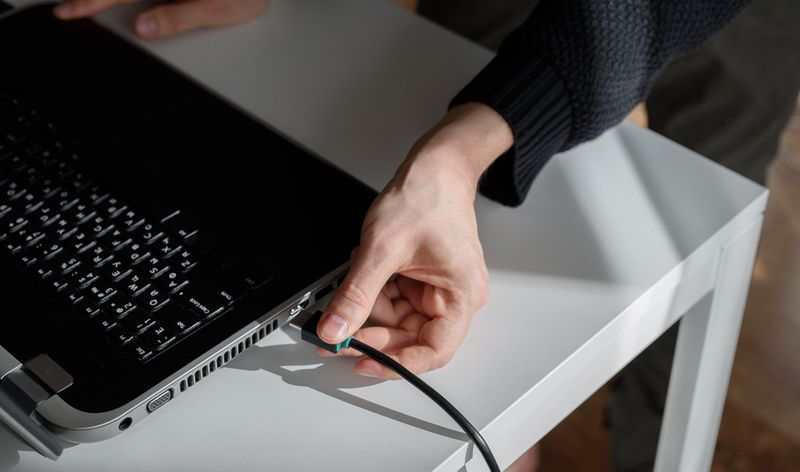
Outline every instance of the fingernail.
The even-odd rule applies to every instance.
[[[343,340],[348,328],[348,324],[346,320],[339,316],[334,314],[330,314],[323,319],[321,328],[319,332],[319,335],[327,340],[330,340],[334,342],[339,342]]]
[[[356,371],[357,374],[362,376],[375,378],[379,378],[379,371],[373,366],[369,366],[363,367],[359,367]]]
[[[149,37],[156,35],[157,31],[157,24],[154,18],[150,16],[143,16],[137,21],[136,26],[136,30],[138,34],[142,36]]]
[[[75,9],[73,3],[67,2],[69,3],[60,3],[54,8],[54,12],[56,16],[64,18],[69,17],[73,13]]]
[[[324,358],[333,357],[337,355],[329,351],[323,350],[318,350],[318,355]]]

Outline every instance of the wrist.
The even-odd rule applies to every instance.
[[[498,157],[509,149],[513,143],[513,135],[509,126],[499,114],[488,106],[478,103],[468,103],[452,108],[442,120],[416,143],[409,156],[408,160],[418,165],[457,173],[475,192],[482,174]]]

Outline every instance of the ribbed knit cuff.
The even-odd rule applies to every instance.
[[[509,206],[519,206],[526,196],[535,177],[552,155],[560,150],[569,137],[571,127],[570,104],[562,82],[553,69],[538,57],[532,57],[528,54],[510,53],[502,50],[450,103],[450,108],[469,102],[479,102],[487,105],[497,111],[511,127],[514,138],[514,144],[511,149],[496,160],[484,174],[479,190],[487,197]]]

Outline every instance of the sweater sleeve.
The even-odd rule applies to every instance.
[[[625,0],[541,0],[527,20],[504,41],[495,57],[451,102],[450,107],[469,102],[481,102],[493,108],[509,123],[514,136],[514,146],[488,169],[481,182],[481,193],[511,207],[522,203],[535,177],[553,154],[566,150],[599,135],[622,120],[646,95],[659,73],[671,60],[700,46],[707,38],[727,24],[748,4],[750,0],[679,0],[657,1]]]

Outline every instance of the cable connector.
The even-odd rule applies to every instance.
[[[301,310],[296,316],[289,321],[290,326],[300,330],[302,339],[326,350],[333,353],[338,353],[343,349],[349,348],[353,338],[352,336],[341,342],[336,344],[325,343],[317,334],[317,328],[323,313],[320,309],[312,313],[306,310]]]

